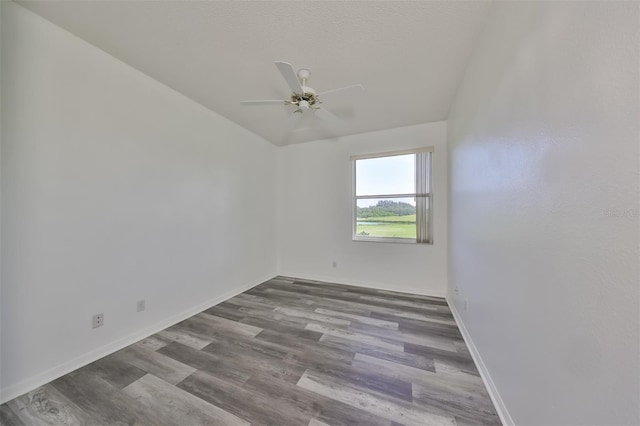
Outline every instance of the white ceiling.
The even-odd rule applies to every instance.
[[[22,5],[165,84],[277,145],[288,144],[446,119],[452,101],[488,11],[489,3],[485,1],[364,2],[360,1],[324,2],[188,1],[19,1]],[[365,91],[357,102],[331,106],[346,119],[337,125],[311,117],[308,129],[292,131],[285,106],[241,106],[238,101],[249,99],[287,99],[290,91],[274,65],[275,60],[290,62],[297,68],[311,69],[309,85],[320,92],[358,83],[364,84]]]

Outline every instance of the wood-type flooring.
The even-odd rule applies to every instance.
[[[283,277],[276,277],[205,311],[0,406],[0,424],[5,425],[222,425],[327,426],[356,425],[379,426],[500,424],[499,418],[444,299]]]

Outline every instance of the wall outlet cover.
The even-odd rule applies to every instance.
[[[104,313],[100,313],[95,315],[92,317],[92,327],[95,328],[101,327],[104,323]]]

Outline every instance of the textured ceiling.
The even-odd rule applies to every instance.
[[[288,144],[446,119],[452,101],[488,11],[489,3],[484,1],[364,2],[306,2],[96,1],[48,1],[19,1],[20,4],[154,78],[277,145]],[[322,121],[313,116],[306,120],[308,128],[292,131],[285,106],[241,106],[238,101],[249,99],[286,99],[290,92],[274,65],[275,60],[290,62],[297,68],[311,69],[309,85],[320,92],[358,83],[364,84],[365,91],[356,101],[326,106],[345,119],[337,123]]]

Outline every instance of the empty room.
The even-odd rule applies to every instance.
[[[275,426],[640,425],[640,1],[229,1],[1,0],[0,5],[0,425],[271,425]]]

